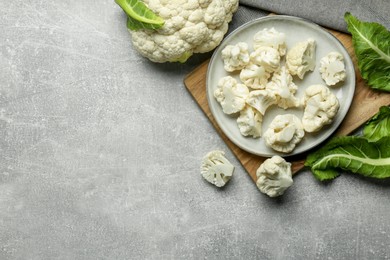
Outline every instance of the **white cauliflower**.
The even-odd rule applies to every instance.
[[[294,93],[295,94],[297,90],[297,86],[294,84],[292,76],[289,73],[285,66],[281,66],[278,71],[275,72],[270,82],[267,82],[266,89],[270,90],[275,93],[278,101],[277,102],[278,106],[285,109],[292,107],[298,107],[300,104],[299,99],[295,97]]]
[[[263,116],[255,109],[250,106],[246,106],[241,112],[240,110],[240,115],[237,119],[237,124],[239,128],[240,132],[243,136],[252,136],[255,138],[257,138],[261,136],[261,132],[262,122]]]
[[[231,178],[233,174],[235,167],[227,160],[223,151],[216,150],[210,152],[203,158],[201,166],[201,173],[202,177],[212,184],[218,187],[223,187]]]
[[[279,51],[280,56],[284,56],[286,53],[286,45],[285,40],[286,38],[284,33],[279,32],[273,28],[266,28],[256,33],[253,38],[253,45],[254,49],[256,49],[260,47],[265,46],[271,47]]]
[[[257,179],[257,186],[262,193],[266,194],[270,197],[276,197],[284,194],[284,193],[293,183],[291,167],[291,163],[285,161],[282,157],[278,156],[274,156],[264,161],[256,171]]]
[[[266,71],[264,67],[260,65],[252,64],[251,64],[242,69],[240,73],[240,78],[243,83],[247,86],[253,89],[264,89],[270,76],[270,73]]]
[[[254,64],[263,66],[267,72],[273,72],[277,70],[279,68],[280,64],[280,56],[279,51],[271,47],[265,46],[261,46],[263,47],[259,47],[249,55],[251,60]]]
[[[220,79],[218,83],[218,88],[214,92],[214,96],[221,105],[224,113],[229,114],[233,114],[238,112],[244,108],[246,103],[246,99],[249,95],[249,91],[247,87],[243,84],[238,83],[232,76],[227,76]]]
[[[293,151],[298,143],[301,141],[305,134],[302,124],[299,118],[293,114],[277,115],[270,124],[269,127],[263,135],[266,145],[276,151],[284,153],[289,153]]]
[[[137,31],[131,31],[133,46],[144,56],[154,62],[184,62],[194,53],[203,53],[211,51],[219,45],[228,29],[228,23],[231,21],[233,13],[238,9],[238,0],[169,0],[142,0],[151,10],[164,19],[165,23],[160,29],[155,30],[141,29]]]
[[[294,46],[287,52],[286,61],[286,65],[291,75],[297,75],[302,80],[306,72],[314,70],[316,64],[315,63],[316,59],[315,55],[316,43],[314,39],[309,39],[298,43]]]
[[[227,45],[221,52],[221,56],[223,60],[224,64],[224,68],[227,72],[231,72],[242,69],[249,63],[250,59],[248,49],[248,44],[244,42],[240,42],[235,45]]]
[[[266,90],[256,90],[250,92],[248,97],[247,98],[246,103],[254,108],[258,111],[263,115],[264,115],[266,110],[271,106],[277,103],[277,99],[275,95],[272,91]]]
[[[331,92],[329,88],[323,85],[312,85],[307,88],[304,95],[303,99],[304,113],[302,120],[303,127],[306,132],[316,132],[320,130],[324,125],[330,124],[333,120],[339,109],[339,102],[336,96]]]
[[[344,61],[344,57],[340,53],[336,52],[330,52],[320,60],[320,68],[319,70],[322,78],[328,86],[332,86],[337,84],[339,82],[344,81],[346,77],[346,73]]]

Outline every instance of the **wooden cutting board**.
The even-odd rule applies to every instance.
[[[379,108],[384,105],[390,105],[390,93],[379,92],[369,88],[362,79],[358,69],[352,43],[351,36],[337,31],[329,30],[334,36],[338,38],[348,51],[354,63],[356,75],[356,87],[352,104],[343,122],[334,135],[348,135],[364,123],[376,113],[378,112]],[[241,149],[228,139],[219,127],[212,115],[208,105],[206,93],[206,74],[209,62],[209,59],[194,70],[185,77],[184,82],[186,87],[213,125],[222,138],[249,174],[254,181],[256,181],[256,170],[266,158],[251,154]],[[306,155],[303,154],[297,157],[293,157],[288,160],[292,163],[293,175],[303,168]]]

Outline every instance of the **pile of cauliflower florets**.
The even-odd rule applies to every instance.
[[[247,42],[240,42],[234,45],[228,45],[222,49],[221,55],[224,65],[224,69],[230,74],[219,80],[214,96],[222,107],[224,113],[231,115],[237,115],[237,124],[242,135],[256,138],[263,137],[266,145],[278,152],[285,153],[291,153],[304,137],[306,133],[318,132],[324,126],[332,122],[339,109],[339,102],[337,98],[327,86],[333,86],[346,79],[344,59],[339,52],[331,52],[321,59],[319,71],[325,84],[321,83],[312,85],[305,89],[303,98],[299,99],[296,95],[298,87],[293,81],[293,76],[303,79],[306,73],[314,70],[316,63],[316,41],[310,38],[304,41],[296,43],[291,49],[287,50],[285,34],[272,28],[265,28],[254,35],[251,49]],[[267,109],[272,106],[277,106],[284,109],[293,108],[304,108],[303,118],[299,118],[293,114],[285,114],[276,116],[270,124],[266,131],[262,134],[262,121]]]

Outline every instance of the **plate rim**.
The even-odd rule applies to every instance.
[[[278,155],[282,157],[289,157],[301,154],[313,149],[324,142],[332,136],[340,126],[348,113],[352,103],[356,88],[356,75],[355,66],[351,57],[348,51],[344,45],[336,36],[320,25],[304,18],[287,15],[272,15],[268,16],[256,18],[241,25],[228,34],[214,51],[210,59],[210,61],[207,67],[206,76],[206,93],[208,105],[211,113],[218,126],[226,137],[234,144],[241,149],[253,155],[265,157],[270,157],[274,155]],[[286,20],[284,21],[292,20],[305,23],[324,33],[337,41],[339,45],[343,48],[347,55],[344,59],[348,59],[348,63],[352,66],[350,70],[354,72],[350,77],[351,82],[350,85],[352,95],[348,96],[343,101],[346,107],[344,115],[341,115],[340,122],[336,125],[334,125],[333,129],[329,131],[330,133],[319,139],[318,143],[315,143],[302,151],[286,153],[281,153],[273,150],[273,153],[262,153],[246,147],[240,144],[240,142],[230,136],[224,128],[226,128],[219,121],[218,117],[215,116],[214,108],[210,105],[212,96],[211,98],[209,94],[209,87],[210,69],[220,50],[226,41],[228,41],[238,33],[254,24],[260,23],[267,20]],[[330,88],[327,84],[322,84]]]

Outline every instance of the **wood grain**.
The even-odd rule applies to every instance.
[[[352,104],[345,118],[334,135],[348,135],[359,127],[375,114],[381,106],[390,104],[390,93],[386,93],[373,90],[366,85],[361,76],[357,66],[356,57],[354,53],[351,36],[337,31],[329,30],[345,47],[348,51],[353,61],[356,74],[356,87]],[[241,149],[228,139],[224,133],[220,129],[210,111],[207,100],[206,91],[206,74],[209,60],[202,64],[184,78],[184,84],[195,100],[214,126],[216,130],[243,166],[254,181],[256,181],[256,170],[266,158],[251,154]],[[304,167],[305,153],[295,158],[292,158],[292,169],[294,175]]]

